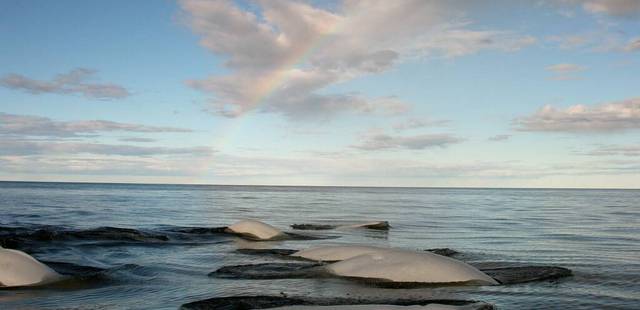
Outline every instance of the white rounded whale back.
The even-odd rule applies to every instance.
[[[240,234],[248,235],[257,239],[262,240],[267,240],[272,239],[283,234],[283,232],[276,228],[272,226],[259,221],[253,220],[242,220],[226,228],[235,233]]]
[[[52,269],[38,261],[29,255],[23,252],[15,250],[0,248],[0,285],[9,287],[12,286],[25,286],[50,283],[64,278]]]
[[[428,252],[418,252],[406,250],[394,249],[385,250],[381,249],[377,252],[356,256],[327,266],[328,271],[339,276],[374,279],[382,279],[395,282],[440,283],[468,282],[476,284],[483,284],[498,285],[495,280],[474,267],[460,261]]]
[[[364,254],[378,253],[378,252],[390,250],[391,249],[379,247],[359,245],[350,245],[344,246],[339,245],[335,246],[325,246],[306,249],[291,254],[291,256],[304,258],[306,259],[318,261],[340,261]]]

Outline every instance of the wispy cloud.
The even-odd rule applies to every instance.
[[[16,155],[20,156],[31,155],[52,155],[67,154],[71,155],[84,154],[114,155],[129,156],[173,155],[178,154],[186,154],[194,156],[204,156],[212,154],[211,148],[205,147],[163,147],[108,144],[81,142],[57,142],[37,141],[17,139],[0,139],[0,155]]]
[[[227,57],[226,65],[232,72],[227,75],[218,75],[186,82],[189,86],[212,96],[210,110],[221,115],[235,117],[255,108],[260,102],[259,111],[280,114],[292,119],[326,118],[342,113],[385,113],[393,102],[393,110],[406,111],[408,104],[383,98],[371,98],[358,93],[328,93],[324,91],[329,86],[366,75],[384,72],[403,60],[429,56],[457,57],[487,50],[514,51],[535,43],[535,38],[498,30],[472,30],[468,21],[461,17],[459,6],[445,2],[429,1],[347,1],[335,11],[329,11],[304,2],[290,1],[259,1],[257,8],[259,13],[245,11],[228,1],[181,0],[180,4],[183,10],[186,23],[201,37],[200,44],[213,53]]]
[[[392,128],[397,131],[401,131],[429,127],[434,127],[443,126],[449,124],[451,120],[442,120],[430,119],[422,118],[424,119],[416,118],[411,118],[400,122],[395,123]]]
[[[68,137],[92,135],[102,132],[111,132],[115,131],[126,132],[145,132],[149,133],[168,132],[190,132],[193,130],[181,128],[160,126],[151,126],[102,120],[64,121],[56,121],[46,117],[0,113],[0,135],[40,136],[57,137]]]
[[[624,49],[629,52],[631,52],[640,51],[640,37],[636,37],[636,38],[631,39],[625,47]]]
[[[640,145],[601,145],[596,148],[592,150],[581,154],[592,156],[622,156],[633,157],[640,156]]]
[[[623,17],[627,18],[640,16],[640,1],[634,0],[569,0],[576,3],[580,3],[585,11],[596,14],[604,14],[617,17]]]
[[[512,136],[513,135],[505,134],[500,134],[488,138],[489,141],[497,142],[501,141],[505,141],[509,140]]]
[[[123,137],[118,139],[119,141],[128,142],[142,142],[140,143],[154,142],[157,140],[155,139],[150,138],[134,137]]]
[[[60,94],[81,94],[88,98],[103,99],[121,99],[129,96],[130,92],[122,86],[110,83],[102,84],[90,83],[86,81],[93,77],[97,71],[95,70],[83,68],[77,68],[67,73],[59,74],[49,81],[32,79],[22,75],[13,73],[5,76],[0,79],[0,85],[12,89],[21,90],[33,94],[53,93]]]
[[[596,132],[605,133],[633,129],[640,129],[640,98],[632,98],[626,100],[591,106],[583,105],[576,105],[563,109],[556,108],[550,105],[545,106],[532,115],[513,120],[517,129],[521,131],[567,132],[582,133],[592,133]]]
[[[354,148],[367,151],[373,151],[389,149],[401,149],[420,150],[437,147],[444,147],[464,141],[464,139],[448,134],[427,134],[408,136],[390,135],[382,133],[370,133],[365,135],[361,142],[353,146]]]
[[[577,74],[584,71],[588,68],[585,66],[568,63],[562,63],[558,64],[552,65],[546,67],[545,69],[553,73],[553,74],[550,78],[554,80],[574,80],[582,78]]]

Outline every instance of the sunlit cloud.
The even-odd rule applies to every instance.
[[[619,131],[635,129],[640,129],[640,98],[633,98],[625,100],[590,106],[586,105],[576,105],[563,109],[547,105],[531,115],[514,120],[517,130],[524,131],[561,132],[588,133],[609,133]]]
[[[374,98],[358,93],[324,93],[327,87],[363,76],[385,72],[405,60],[434,56],[453,58],[488,50],[511,52],[536,43],[536,38],[502,30],[471,30],[471,23],[460,14],[460,7],[444,2],[418,1],[347,1],[334,12],[302,2],[292,1],[258,1],[259,13],[244,11],[229,1],[182,0],[180,4],[183,10],[185,23],[200,37],[200,44],[214,54],[226,57],[226,65],[232,73],[187,81],[188,85],[211,96],[209,110],[223,116],[236,117],[252,110],[283,115],[291,119],[327,118],[344,113],[368,114],[384,112],[390,108],[398,112],[407,112],[410,104],[388,100],[393,97]]]

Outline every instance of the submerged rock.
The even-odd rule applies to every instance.
[[[338,225],[316,224],[294,224],[290,225],[292,229],[301,230],[329,230],[334,229],[357,228],[362,228],[376,230],[389,230],[390,226],[388,221],[374,221],[370,222],[348,225]]]
[[[279,248],[269,249],[256,249],[242,248],[235,251],[242,254],[253,255],[264,255],[275,256],[280,258],[284,258],[306,260],[311,260],[300,255],[291,255],[300,252],[301,252],[306,250],[283,249]],[[428,249],[423,251],[428,251],[432,253],[444,256],[453,256],[459,254],[459,252],[449,248],[436,248],[432,249]],[[326,259],[322,261],[329,262],[332,260]]]
[[[291,254],[298,252],[297,250],[289,249],[253,249],[245,248],[243,249],[238,249],[235,251],[242,254],[255,255],[271,255],[281,257],[290,257]]]
[[[317,278],[329,276],[324,268],[325,265],[320,263],[264,263],[262,264],[239,265],[231,266],[224,266],[210,273],[208,275],[221,278],[268,279],[297,278]]]
[[[180,309],[187,310],[239,310],[262,309],[325,309],[329,310],[348,309],[388,309],[411,310],[415,309],[434,310],[440,309],[457,310],[487,310],[496,309],[491,305],[486,303],[468,300],[433,299],[434,300],[416,299],[345,298],[317,298],[295,297],[273,296],[236,296],[232,297],[219,297],[183,304]],[[378,306],[388,307],[395,306],[390,308],[378,308]]]
[[[169,240],[168,235],[152,233],[130,228],[106,227],[101,227],[88,229],[72,230],[47,226],[46,227],[33,230],[21,228],[15,228],[10,230],[6,228],[0,231],[0,243],[4,246],[10,247],[16,249],[23,248],[27,245],[31,245],[44,242],[59,241],[87,240],[98,241],[148,242],[164,242]]]
[[[561,267],[549,266],[520,266],[516,267],[508,267],[485,269],[481,270],[502,284],[512,284],[548,280],[553,280],[571,276],[573,272],[569,269]]]

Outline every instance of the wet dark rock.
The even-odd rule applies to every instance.
[[[306,223],[304,224],[294,224],[290,225],[292,229],[301,230],[328,230],[335,229],[339,227],[344,227],[339,225],[317,224],[312,224]],[[359,226],[355,226],[352,228],[363,228],[375,230],[389,230],[390,226],[388,221],[382,221],[380,222],[376,222],[372,224]],[[345,227],[349,227],[349,225],[343,225]]]
[[[84,275],[101,272],[105,271],[107,269],[96,267],[79,265],[71,263],[66,262],[46,261],[42,261],[42,263],[48,266],[53,269],[57,272],[63,275],[68,275],[73,276],[80,275]]]
[[[366,225],[360,226],[363,228],[375,230],[389,230],[391,226],[390,226],[388,221],[381,221],[381,222],[373,224]]]
[[[188,234],[196,234],[200,235],[209,234],[224,234],[228,233],[226,231],[227,227],[186,227],[182,228],[178,228],[171,231]]]
[[[101,240],[137,241],[167,241],[170,239],[166,235],[143,232],[135,229],[111,227],[99,227],[99,228],[84,230],[66,232],[65,236],[78,239]]]
[[[5,243],[12,247],[20,247],[28,243],[72,240],[121,241],[146,242],[163,242],[169,240],[168,236],[161,234],[156,234],[128,228],[106,227],[101,227],[83,230],[71,230],[49,227],[34,230],[20,229],[15,229],[11,231],[6,230],[0,231],[0,242]]]
[[[334,229],[338,226],[333,225],[313,224],[294,224],[290,225],[292,229],[301,230],[329,230]]]
[[[520,267],[510,267],[486,269],[480,269],[485,273],[495,279],[502,284],[513,284],[549,280],[554,280],[571,276],[573,272],[569,269],[561,267],[549,266],[522,266]]]
[[[323,266],[323,264],[317,263],[264,263],[263,264],[235,265],[222,267],[210,273],[209,276],[222,278],[247,279],[271,279],[294,278],[315,278],[322,277],[325,273],[323,269],[317,268]]]
[[[446,256],[448,257],[453,256],[459,254],[459,252],[449,248],[436,248],[432,249],[429,249],[425,250],[442,256]]]
[[[219,297],[183,304],[181,310],[238,310],[265,309],[289,306],[327,306],[380,304],[404,306],[419,305],[424,306],[430,304],[440,304],[456,306],[471,305],[478,305],[473,309],[480,310],[488,310],[495,309],[492,305],[475,301],[467,300],[435,299],[430,300],[420,299],[390,299],[368,298],[317,298],[297,297],[275,296],[235,296],[231,297]]]
[[[282,257],[290,257],[288,256],[294,253],[298,251],[297,250],[289,249],[238,249],[235,251],[242,254],[255,255],[270,255]]]
[[[298,250],[290,249],[237,249],[236,252],[249,255],[256,255],[275,256],[283,258],[293,259],[300,260],[307,260],[304,258],[291,256],[291,254],[298,252]],[[459,252],[449,248],[435,248],[425,250],[439,255],[446,256],[452,256],[460,253]]]
[[[21,243],[19,239],[14,237],[0,237],[0,246],[4,248],[13,249],[20,249],[21,247]]]
[[[337,236],[325,236],[311,235],[292,233],[286,232],[284,233],[285,237],[284,236],[283,240],[316,240],[333,239],[340,238]]]

